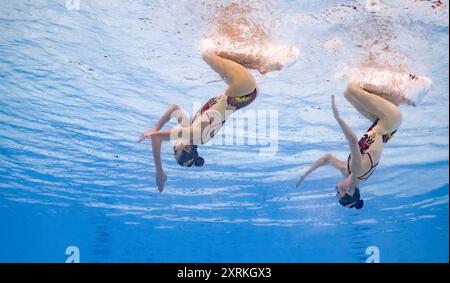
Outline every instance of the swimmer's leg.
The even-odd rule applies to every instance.
[[[238,63],[246,68],[251,69],[257,70],[263,75],[269,72],[274,71],[280,71],[283,67],[282,63],[277,62],[273,62],[264,64],[264,58],[259,55],[250,54],[246,55],[233,52],[224,51],[220,51],[216,54],[223,58],[231,60]]]
[[[402,115],[400,111],[397,106],[386,100],[374,94],[368,92],[361,88],[358,84],[354,83],[350,83],[347,88],[345,92],[345,96],[351,97],[355,101],[373,115],[380,119],[377,125],[380,134],[387,134],[392,132],[398,129],[402,121]]]
[[[246,95],[254,91],[257,86],[256,81],[251,72],[241,65],[235,62],[221,57],[213,53],[204,53],[203,58],[208,65],[223,78],[228,85],[229,86],[225,93],[228,96],[239,96]]]
[[[175,109],[171,115],[171,117],[175,117],[177,119],[177,123],[183,127],[189,127],[190,125],[190,121],[187,115],[176,105],[175,104]]]
[[[240,54],[232,51],[217,51],[217,54],[219,57],[227,59],[237,63],[249,69],[258,69],[260,65],[260,64],[257,63],[263,59],[261,58],[256,58],[253,56]]]
[[[375,122],[378,118],[377,116],[371,113],[362,105],[347,91],[345,93],[344,91],[344,96],[352,105],[359,113],[372,122]]]
[[[405,96],[401,95],[394,95],[387,93],[380,92],[379,88],[371,84],[364,84],[363,89],[370,93],[372,93],[386,100],[387,100],[397,106],[401,104],[410,105],[415,107],[416,105],[414,101]]]

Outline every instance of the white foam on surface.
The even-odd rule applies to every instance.
[[[215,37],[213,38],[205,38],[201,40],[200,45],[201,52],[209,52],[222,53],[220,52],[239,54],[240,56],[247,57],[260,58],[262,64],[268,66],[278,63],[284,66],[292,64],[298,57],[300,52],[298,48],[294,46],[285,44],[266,43],[252,42],[233,42],[229,39],[225,37]]]
[[[365,88],[370,88],[375,93],[379,93],[394,96],[402,96],[411,100],[417,105],[421,102],[423,98],[430,90],[433,82],[428,77],[420,76],[405,72],[392,71],[387,69],[380,69],[368,67],[354,67],[352,68],[347,68],[336,74],[336,78],[345,77],[350,82],[354,82]]]

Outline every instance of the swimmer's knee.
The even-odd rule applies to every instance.
[[[209,51],[204,51],[202,54],[203,61],[204,59],[205,61],[211,56],[211,52]]]
[[[352,94],[349,88],[349,87],[348,85],[344,91],[344,96],[348,101],[352,96]]]
[[[249,71],[249,75],[244,82],[241,83],[241,88],[242,90],[246,95],[251,93],[256,89],[258,89],[258,87],[257,83],[255,79],[251,74]]]
[[[352,81],[347,84],[346,91],[354,93],[359,91],[360,89],[361,91],[361,87],[359,83]]]
[[[392,106],[386,114],[386,118],[396,123],[401,123],[403,119],[403,116],[400,110],[397,106],[392,105]]]
[[[398,108],[393,111],[384,117],[380,118],[379,126],[380,125],[382,129],[382,134],[386,134],[391,133],[399,128],[402,123],[403,119],[403,116],[400,110]]]
[[[351,98],[356,92],[358,88],[358,85],[356,83],[352,82],[351,82],[349,83],[348,83],[344,91],[344,97],[347,99]]]
[[[403,115],[399,109],[397,108],[394,114],[394,118],[393,116],[396,126],[397,129],[401,124],[403,120]]]
[[[253,92],[254,89],[257,88],[257,82],[255,78],[251,72],[243,67],[242,68],[236,69],[232,76],[230,76],[230,80],[229,83],[231,87],[232,85],[235,89],[239,89],[245,92],[245,94]]]

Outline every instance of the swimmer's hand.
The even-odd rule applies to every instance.
[[[158,130],[154,128],[152,129],[151,129],[142,134],[137,141],[138,143],[143,141],[149,138],[150,138],[155,135],[158,131]]]
[[[296,184],[296,188],[298,188],[305,179],[306,175],[304,173],[299,179]]]
[[[333,114],[336,120],[337,119],[339,118],[339,112],[336,105],[335,101],[335,97],[336,96],[332,95],[332,106]]]
[[[164,172],[163,170],[157,170],[156,173],[156,184],[159,192],[161,193],[163,191],[164,187],[165,184],[167,180],[167,176]]]

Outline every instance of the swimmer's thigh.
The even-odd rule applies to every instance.
[[[356,84],[350,83],[346,90],[345,95],[350,97],[365,108],[368,112],[374,115],[379,118],[378,126],[382,134],[386,134],[398,129],[402,121],[402,115],[398,107],[386,100],[376,95],[370,93],[366,91],[361,88]]]
[[[215,54],[211,53],[207,53],[203,55],[204,61],[225,80],[229,86],[225,94],[228,96],[239,96],[248,94],[252,92],[257,86],[256,81],[252,74],[246,68],[239,64],[235,62],[221,57]]]

